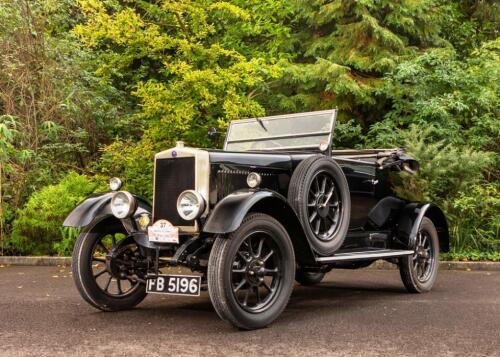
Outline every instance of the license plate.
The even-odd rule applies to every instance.
[[[148,227],[148,237],[151,242],[162,243],[172,243],[179,244],[179,232],[178,228],[173,226],[169,221],[165,220],[159,220],[152,225]]]
[[[149,293],[155,293],[177,295],[181,295],[200,296],[201,280],[201,276],[185,275],[158,275],[147,279],[146,290]]]

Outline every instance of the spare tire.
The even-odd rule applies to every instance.
[[[314,250],[321,255],[330,255],[340,248],[343,243],[349,227],[351,204],[348,184],[345,176],[341,168],[333,159],[320,155],[316,155],[303,160],[297,167],[291,178],[288,193],[288,200],[300,220],[309,242]]]

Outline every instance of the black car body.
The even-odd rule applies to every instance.
[[[152,207],[142,198],[126,193],[112,201],[119,192],[111,192],[91,197],[80,204],[65,220],[64,225],[86,227],[75,247],[74,266],[77,286],[85,299],[102,310],[132,307],[145,296],[144,283],[151,281],[146,290],[153,292],[182,293],[180,284],[189,284],[169,276],[165,278],[172,287],[171,292],[164,289],[161,268],[178,265],[185,266],[198,273],[201,287],[207,285],[214,306],[221,317],[239,327],[250,329],[264,326],[276,318],[284,307],[291,291],[290,275],[302,284],[318,283],[326,272],[334,268],[357,268],[366,266],[378,259],[384,259],[399,265],[404,284],[411,292],[429,291],[435,281],[439,251],[448,251],[449,239],[446,219],[442,211],[432,203],[412,202],[396,197],[392,189],[391,177],[399,171],[417,172],[419,164],[400,149],[332,150],[331,143],[337,110],[234,121],[229,128],[223,150],[188,148],[181,141],[174,148],[158,153],[155,158],[154,195]],[[84,244],[90,237],[104,237],[115,231],[121,232],[121,240],[112,242],[97,255],[98,239],[91,245]],[[161,243],[151,238],[151,227],[155,223],[159,232],[178,235],[178,243]],[[92,264],[102,262],[110,281],[98,284]],[[130,287],[128,294],[117,288],[115,295],[107,291],[112,281],[129,280]],[[117,207],[126,210],[124,218],[116,218]],[[250,299],[256,303],[251,309]],[[251,292],[240,293],[244,288]]]

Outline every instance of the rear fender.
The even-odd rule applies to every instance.
[[[289,205],[284,197],[275,191],[267,190],[254,190],[249,189],[237,191],[227,196],[217,204],[205,223],[203,231],[207,233],[220,234],[225,234],[233,232],[238,229],[246,215],[251,212],[258,212],[267,214],[278,220],[286,229],[292,241],[297,261],[302,264],[315,264],[315,259],[299,220],[294,211]]]
[[[404,207],[400,215],[398,222],[398,233],[399,237],[404,239],[407,243],[409,248],[413,248],[415,245],[415,241],[421,224],[424,217],[429,218],[435,226],[438,234],[440,247],[441,252],[449,252],[449,233],[448,224],[444,212],[439,207],[432,203],[411,202]]]
[[[70,213],[63,222],[63,226],[78,227],[85,227],[95,220],[102,217],[109,217],[113,216],[111,210],[110,203],[113,196],[114,192],[108,192],[106,193],[99,193],[90,196],[78,204]],[[137,195],[133,195],[137,201],[137,208],[133,215],[134,217],[144,213],[149,213],[150,215],[152,211],[151,206],[145,199]]]

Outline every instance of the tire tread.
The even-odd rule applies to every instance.
[[[433,282],[430,288],[422,287],[420,283],[415,280],[412,269],[410,259],[411,261],[411,256],[403,258],[402,259],[399,264],[400,275],[403,283],[408,292],[413,293],[423,293],[428,291],[432,288]],[[424,217],[422,221],[421,226],[427,225],[433,229],[436,236],[434,238],[437,245],[435,248],[436,250],[435,254],[436,254],[435,270],[436,270],[434,274],[437,275],[437,271],[439,266],[439,245],[436,231],[433,222],[428,217]],[[435,276],[432,278],[435,279]]]
[[[248,330],[255,329],[256,327],[243,322],[231,311],[227,297],[224,290],[223,273],[223,268],[224,260],[227,256],[231,241],[238,230],[225,237],[219,235],[213,244],[209,259],[207,274],[208,286],[209,295],[214,308],[221,319],[241,329]],[[278,225],[286,234],[286,231],[278,221],[269,215],[261,213],[250,213],[242,222],[240,227],[249,221],[261,218],[273,221],[273,224]],[[276,315],[276,317],[282,313],[288,303],[291,294],[288,294],[286,300],[282,305]],[[292,258],[295,265],[295,259],[292,248]]]

